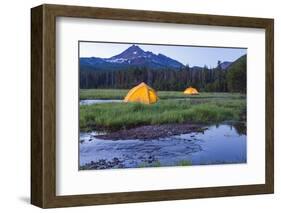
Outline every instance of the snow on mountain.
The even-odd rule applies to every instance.
[[[146,67],[152,69],[159,69],[163,68],[178,69],[184,66],[184,65],[177,61],[162,54],[157,55],[149,51],[145,51],[140,48],[140,47],[136,45],[133,45],[121,53],[117,55],[113,56],[109,58],[99,58],[95,57],[87,58],[80,58],[80,66],[82,63],[82,68],[85,63],[88,69],[95,68],[103,69],[105,67],[109,68],[111,63],[114,68],[117,68],[122,65],[122,67],[131,66],[139,66]]]

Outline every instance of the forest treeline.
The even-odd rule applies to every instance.
[[[210,69],[206,66],[202,68],[200,67],[196,67],[190,68],[188,65],[178,70],[167,69],[155,70],[148,69],[144,67],[130,67],[126,69],[110,71],[88,70],[80,69],[80,89],[91,89],[95,88],[104,89],[110,89],[114,88],[119,89],[129,89],[135,86],[141,82],[144,82],[156,90],[163,91],[183,91],[186,87],[191,86],[196,87],[199,91],[212,92],[235,92],[246,93],[246,70],[247,68],[246,64],[247,57],[244,55],[231,64],[227,69],[222,69],[220,65],[220,61],[218,61],[218,67]]]

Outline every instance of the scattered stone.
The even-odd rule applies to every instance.
[[[81,166],[82,171],[83,170],[96,169],[100,169],[117,168],[124,168],[124,166],[120,160],[116,157],[115,157],[110,161],[103,159],[101,159],[97,161],[92,161],[89,163],[84,164],[86,165]]]

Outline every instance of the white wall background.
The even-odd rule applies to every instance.
[[[1,164],[0,187],[0,206],[1,212],[19,210],[23,212],[38,212],[42,210],[29,204],[30,181],[30,61],[30,8],[43,3],[65,4],[121,8],[155,10],[196,13],[261,17],[275,18],[275,163],[275,195],[244,196],[238,197],[203,199],[147,203],[86,207],[68,208],[68,212],[120,212],[151,211],[164,212],[179,211],[201,212],[205,211],[218,213],[223,212],[249,212],[261,210],[269,212],[278,212],[278,208],[281,207],[281,187],[280,183],[281,173],[280,167],[281,155],[280,147],[281,131],[281,115],[280,111],[281,99],[279,92],[281,88],[280,61],[278,60],[281,56],[280,42],[281,18],[279,1],[273,0],[253,1],[235,0],[171,0],[167,1],[163,0],[94,0],[90,1],[66,0],[44,2],[37,0],[30,0],[22,1],[10,0],[1,2],[0,11],[0,23],[1,29],[0,38],[0,73],[0,92],[1,96],[0,113],[1,146],[0,151]],[[48,210],[50,212],[65,212],[65,208]]]

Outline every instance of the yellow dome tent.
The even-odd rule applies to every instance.
[[[138,102],[148,104],[152,104],[157,102],[158,100],[158,98],[156,92],[150,87],[146,84],[142,82],[138,85],[134,87],[129,91],[124,99],[124,102]]]
[[[188,87],[184,92],[184,94],[191,95],[197,95],[200,93],[197,91],[198,90],[192,87]]]

